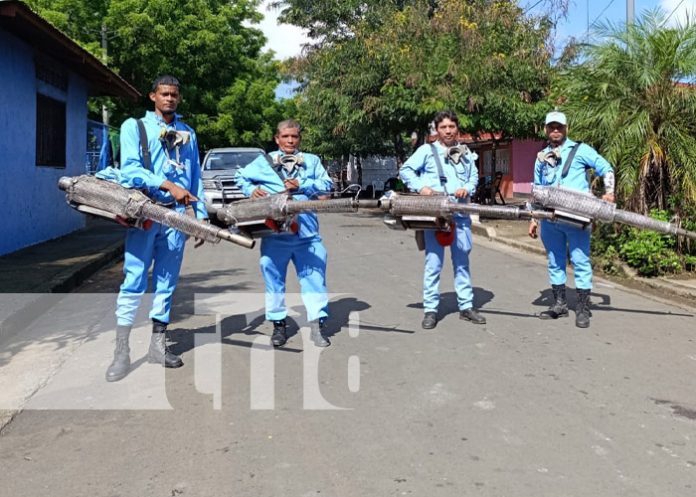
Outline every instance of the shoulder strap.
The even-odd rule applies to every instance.
[[[142,119],[138,119],[137,122],[139,132],[139,136],[141,149],[143,160],[143,165],[147,170],[153,171],[152,166],[151,157],[149,149],[147,135],[145,127]]]
[[[441,186],[445,186],[447,179],[444,173],[441,161],[436,147],[434,143],[429,144],[438,170],[438,174]]]
[[[578,149],[582,142],[577,142],[573,147],[570,152],[561,174],[561,179],[565,178],[569,172],[570,167]]]

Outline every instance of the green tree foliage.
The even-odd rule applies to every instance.
[[[665,13],[659,10],[647,13],[632,26],[601,25],[597,33],[604,38],[600,44],[579,47],[577,55],[561,73],[553,91],[570,117],[570,130],[574,137],[592,143],[616,167],[618,195],[630,208],[645,213],[654,208],[661,209],[674,208],[680,215],[689,214],[686,209],[696,203],[696,93],[696,25],[690,22],[672,27],[665,26]]]
[[[380,153],[390,149],[399,153],[404,134],[416,130],[423,132],[435,112],[447,108],[458,111],[463,129],[471,131],[502,131],[506,136],[536,136],[539,123],[548,107],[545,101],[551,75],[550,54],[547,42],[553,24],[547,16],[529,16],[513,1],[471,0],[388,0],[380,2],[359,2],[361,8],[348,12],[337,2],[324,2],[321,8],[311,9],[306,1],[285,2],[287,19],[314,30],[321,42],[309,49],[305,57],[295,61],[294,74],[304,84],[299,105],[302,116],[312,127],[308,137],[313,147],[331,155],[340,155],[348,151],[355,153]]]
[[[172,74],[181,80],[183,100],[179,110],[197,130],[203,148],[224,145],[265,145],[270,139],[269,129],[276,123],[263,119],[277,119],[287,104],[276,102],[273,90],[280,81],[279,66],[270,57],[260,55],[265,41],[262,33],[248,24],[261,20],[256,8],[259,0],[185,0],[174,3],[163,0],[31,0],[31,4],[47,19],[97,56],[102,57],[101,40],[104,33],[108,42],[108,65],[143,93],[143,100],[136,105],[115,100],[111,107],[114,123],[118,123],[130,114],[138,115],[153,107],[147,97],[153,78],[162,73]]]

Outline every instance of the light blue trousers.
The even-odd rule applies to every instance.
[[[291,260],[294,264],[301,291],[301,296],[307,312],[307,320],[311,321],[328,317],[328,298],[326,284],[327,253],[319,235],[308,238],[300,238],[295,235],[273,235],[262,239],[260,265],[265,284],[265,297],[266,319],[273,321],[285,319],[287,315],[287,310],[285,299],[287,266]]]
[[[567,280],[566,269],[567,254],[570,253],[570,259],[573,266],[576,289],[592,290],[592,270],[590,258],[590,239],[591,233],[590,228],[584,229],[570,225],[542,220],[540,228],[541,232],[540,236],[547,252],[549,281],[553,285],[565,285]]]
[[[450,247],[454,274],[454,284],[459,310],[470,309],[473,305],[473,293],[469,268],[469,257],[472,247],[471,221],[469,217],[463,218],[455,217],[456,233],[455,239]],[[437,312],[440,298],[439,288],[440,276],[444,260],[445,248],[438,243],[435,237],[435,231],[425,230],[425,259],[423,285],[423,304],[425,312]]]
[[[172,297],[178,281],[186,239],[186,235],[177,230],[154,222],[149,230],[130,228],[126,236],[123,272],[125,276],[117,300],[116,316],[118,325],[129,326],[133,324],[143,295],[147,289],[149,268],[153,265],[153,279],[154,295],[152,308],[149,317],[165,323],[169,323]]]

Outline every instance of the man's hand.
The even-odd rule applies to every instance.
[[[461,188],[456,190],[455,195],[454,193],[455,198],[465,198],[469,193],[467,189],[465,188]]]
[[[205,242],[205,240],[203,239],[198,238],[194,238],[195,243],[194,244],[194,249],[196,249],[203,245]],[[201,222],[203,222],[207,224],[210,224],[210,219],[201,219]]]
[[[424,186],[419,192],[420,195],[424,195],[428,196],[433,195],[434,192],[433,189],[427,186]]]
[[[188,206],[192,202],[198,201],[197,197],[187,190],[167,180],[160,185],[160,190],[166,191],[170,193],[177,203],[182,204]]]
[[[607,193],[602,196],[602,199],[608,202],[615,203],[615,195],[612,193]]]
[[[251,193],[251,198],[254,199],[262,198],[268,195],[268,192],[267,192],[259,187],[258,187]]]
[[[538,224],[536,220],[532,220],[529,225],[528,234],[532,239],[536,239],[538,236]]]
[[[300,183],[298,178],[286,178],[284,181],[284,185],[286,189],[288,192],[293,191],[299,189],[299,185]]]

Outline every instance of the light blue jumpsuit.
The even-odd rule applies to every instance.
[[[301,290],[301,294],[307,313],[307,320],[311,321],[324,319],[328,316],[328,298],[326,284],[326,271],[327,253],[319,234],[318,217],[313,213],[302,213],[297,216],[298,230],[296,234],[288,232],[273,234],[263,238],[261,244],[260,268],[265,282],[265,295],[266,319],[272,321],[284,320],[288,314],[285,299],[287,267],[291,259],[295,267]],[[298,167],[289,176],[285,169],[279,166],[272,166],[264,157],[260,157],[239,171],[236,176],[237,185],[248,198],[258,186],[270,194],[285,192],[285,186],[279,174],[284,178],[293,177],[299,178],[299,189],[293,193],[293,198],[300,200],[311,199],[322,193],[330,191],[332,183],[318,156],[302,152],[305,164]],[[272,157],[285,155],[280,151],[270,152]]]
[[[130,188],[145,189],[153,199],[166,203],[174,202],[170,194],[159,190],[160,186],[166,179],[187,190],[201,200],[192,204],[198,220],[208,218],[205,206],[201,179],[198,146],[195,134],[192,129],[180,120],[178,114],[171,123],[167,124],[154,112],[148,111],[143,119],[146,130],[153,171],[144,168],[137,123],[134,118],[127,119],[121,126],[120,138],[121,158],[121,185]],[[127,230],[123,271],[125,276],[117,300],[117,324],[121,326],[132,326],[142,297],[147,288],[149,268],[153,265],[153,279],[154,295],[153,304],[149,318],[169,324],[172,298],[176,286],[183,257],[186,235],[172,228],[154,222],[148,230],[133,228]],[[177,167],[171,163],[165,146],[159,139],[162,128],[181,130],[191,132],[191,139],[188,144],[181,146],[179,160],[183,167]],[[186,206],[177,204],[173,208],[183,213]],[[176,158],[173,150],[171,160]]]
[[[421,145],[400,169],[400,177],[409,189],[416,192],[427,186],[438,192],[445,192],[454,200],[453,194],[460,188],[464,188],[470,193],[476,190],[478,182],[478,172],[475,162],[476,154],[470,153],[463,157],[459,163],[453,164],[446,160],[446,148],[437,141],[435,146],[440,158],[446,182],[442,186],[437,167],[430,144]],[[451,246],[451,254],[454,272],[454,283],[459,311],[465,310],[473,307],[473,294],[469,266],[469,254],[472,248],[471,221],[470,216],[463,214],[456,214],[453,219],[456,229],[455,240]],[[440,298],[439,289],[440,276],[444,259],[444,247],[435,239],[435,230],[425,230],[425,257],[423,287],[423,302],[424,312],[437,312]],[[470,195],[457,201],[461,203],[469,203]]]
[[[584,229],[571,225],[543,220],[540,224],[540,236],[548,255],[548,271],[550,283],[554,285],[565,285],[567,280],[566,271],[566,262],[568,250],[574,270],[576,289],[592,290],[592,270],[590,258],[590,244],[591,226]],[[554,168],[547,163],[537,160],[535,164],[534,184],[560,186],[584,192],[590,192],[586,171],[592,167],[600,177],[613,170],[612,166],[590,146],[586,144],[580,144],[566,177],[562,179],[562,171],[575,142],[567,138],[561,146],[561,159]],[[548,152],[553,148],[548,145],[542,152]]]

